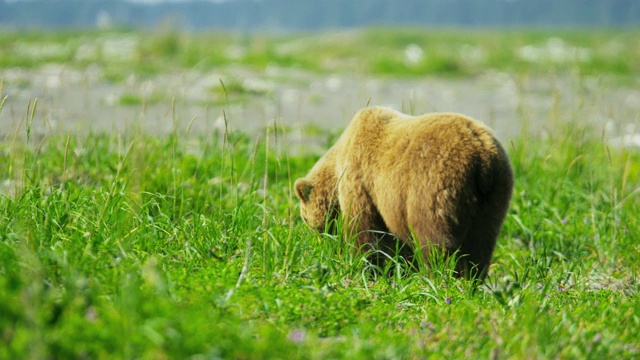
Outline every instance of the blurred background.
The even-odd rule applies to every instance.
[[[104,27],[113,26],[145,28],[168,22],[181,28],[198,29],[265,30],[277,31],[316,30],[381,25],[412,25],[486,27],[523,27],[534,26],[557,27],[607,27],[636,26],[640,20],[640,1],[634,0],[320,0],[314,1],[282,0],[58,0],[0,0],[0,24],[5,27],[23,28],[32,27]]]
[[[227,127],[254,134],[275,123],[285,125],[303,146],[310,135],[341,130],[357,110],[369,104],[389,106],[411,114],[439,111],[463,113],[488,123],[505,141],[524,132],[547,136],[555,127],[578,123],[607,133],[613,143],[640,146],[637,128],[640,111],[640,0],[211,0],[135,0],[0,0],[0,94],[8,96],[0,119],[0,135],[14,133],[23,122],[26,107],[37,98],[39,102],[31,133],[47,134],[53,131],[127,131],[134,129],[161,135],[177,130],[201,135]]]

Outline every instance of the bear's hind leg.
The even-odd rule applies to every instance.
[[[496,242],[499,235],[502,220],[495,218],[495,214],[487,213],[478,216],[473,220],[468,232],[463,240],[459,253],[458,263],[456,265],[456,271],[458,276],[463,276],[468,279],[473,279],[482,282],[487,276]]]

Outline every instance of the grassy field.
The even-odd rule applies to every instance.
[[[468,281],[449,278],[450,265],[442,263],[428,271],[410,272],[400,258],[387,263],[389,276],[376,277],[363,256],[355,255],[351,240],[312,232],[299,218],[291,183],[308,171],[318,157],[290,151],[286,127],[269,127],[259,136],[222,131],[186,136],[181,123],[168,137],[152,137],[142,133],[52,134],[36,138],[29,132],[38,103],[28,104],[21,127],[0,142],[0,358],[174,359],[265,359],[528,358],[628,359],[640,357],[640,266],[637,259],[640,252],[640,150],[612,147],[598,129],[587,128],[578,118],[538,139],[526,133],[506,144],[516,176],[514,196],[486,284],[476,289]],[[341,41],[324,42],[327,55],[320,59],[304,51],[290,60],[274,50],[286,43],[295,50],[307,42],[300,38],[242,38],[220,35],[222,41],[240,42],[251,50],[236,62],[244,66],[263,66],[270,62],[325,71],[347,71],[358,50],[351,47],[354,35],[378,40],[380,45],[403,49],[418,43],[426,54],[449,51],[433,34],[412,30],[395,32],[374,30],[345,36]],[[527,60],[510,56],[504,65],[494,65],[501,57],[488,49],[486,63],[480,68],[462,66],[453,72],[461,76],[495,66],[504,71],[575,71],[581,76],[598,71],[627,80],[640,64],[640,39],[635,33],[601,33],[593,35],[566,34],[563,43],[588,49],[589,59],[598,59],[599,44],[621,41],[627,55],[592,61]],[[129,62],[147,56],[135,71],[157,71],[182,66],[208,66],[237,60],[226,58],[218,59],[209,44],[214,35],[145,34],[127,33],[128,37],[145,39]],[[84,66],[72,44],[103,41],[103,34],[3,34],[0,42],[15,47],[20,43],[60,44],[74,56],[48,59]],[[528,44],[549,44],[549,38],[536,33],[478,34],[477,47],[500,50],[508,40]],[[371,62],[357,70],[388,76],[415,74],[379,65],[364,51],[361,56]],[[111,68],[114,82],[124,70],[116,60],[89,59]],[[1,53],[2,66],[32,66],[17,60],[17,53]],[[446,35],[463,43],[469,38],[455,31]],[[320,135],[329,147],[335,133]],[[320,44],[324,36],[312,36]],[[516,121],[528,121],[525,113]]]
[[[640,72],[640,38],[638,30],[615,31],[611,30],[588,31],[526,30],[511,29],[507,31],[489,30],[464,31],[436,29],[396,29],[381,28],[344,32],[298,35],[246,35],[230,33],[187,33],[168,29],[154,32],[116,31],[104,32],[26,32],[4,31],[0,33],[0,68],[17,67],[36,67],[47,62],[82,67],[98,65],[104,67],[108,80],[121,81],[133,70],[138,74],[152,75],[179,68],[207,70],[231,64],[261,69],[271,65],[300,68],[323,73],[336,72],[350,72],[388,76],[422,76],[432,74],[444,76],[463,76],[476,75],[491,70],[518,72],[556,73],[568,71],[583,75],[613,74],[626,77]]]

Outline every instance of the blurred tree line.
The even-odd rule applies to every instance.
[[[538,26],[569,27],[628,27],[640,25],[640,0],[634,0],[232,0],[220,2],[197,0],[187,2],[135,3],[119,0],[0,0],[0,27],[9,28],[58,27],[89,28],[97,25],[142,28],[154,27],[161,23],[192,29],[269,30],[314,30],[382,25],[408,25],[472,27],[517,27]]]

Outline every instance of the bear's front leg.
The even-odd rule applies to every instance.
[[[373,200],[366,190],[361,181],[347,181],[352,179],[345,177],[338,187],[339,194],[338,198],[343,217],[342,232],[344,239],[355,239],[355,248],[356,252],[368,253],[368,261],[377,266],[382,266],[384,261],[398,254],[409,258],[412,254],[409,248],[405,249],[397,249],[399,243],[396,237],[390,233]]]
[[[362,184],[362,179],[352,174],[343,174],[338,186],[338,199],[343,218],[342,232],[345,239],[351,239],[355,238],[356,246],[356,250],[369,251],[374,249],[375,241],[375,231],[378,230],[374,225],[374,217],[377,212],[371,198]]]

